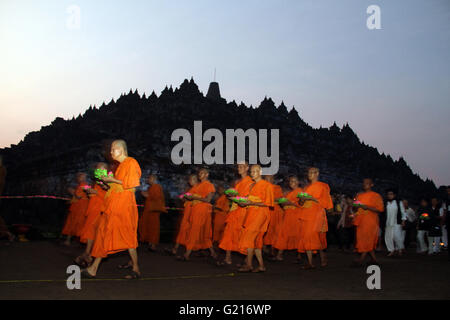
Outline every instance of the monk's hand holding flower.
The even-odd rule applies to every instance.
[[[105,176],[101,178],[101,182],[102,181],[105,183],[117,183],[122,184],[122,182],[121,181],[114,178],[110,176]]]

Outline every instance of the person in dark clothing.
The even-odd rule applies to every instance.
[[[341,217],[337,225],[338,234],[339,236],[341,245],[343,250],[347,252],[351,252],[353,245],[354,247],[355,233],[355,227],[353,224],[353,220],[352,216],[353,212],[353,208],[352,204],[353,202],[353,198],[347,195],[345,198],[342,211]]]
[[[420,205],[417,212],[418,213],[417,234],[417,252],[423,254],[424,254],[428,251],[425,239],[428,238],[428,234],[430,226],[430,215],[431,209],[429,203],[427,199],[423,198],[420,202]]]

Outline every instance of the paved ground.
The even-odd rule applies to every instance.
[[[66,286],[66,269],[76,255],[83,250],[77,245],[67,248],[50,241],[37,241],[25,243],[15,242],[8,246],[4,240],[0,244],[0,299],[284,299],[450,299],[450,264],[446,252],[436,256],[419,256],[412,251],[402,257],[388,258],[381,252],[381,290],[368,290],[366,286],[367,275],[365,269],[355,269],[348,267],[354,255],[342,253],[333,247],[329,251],[329,266],[325,269],[302,271],[294,262],[295,256],[292,252],[283,263],[267,262],[268,272],[261,274],[246,274],[236,273],[234,268],[218,267],[209,262],[208,258],[196,257],[190,262],[178,262],[174,257],[148,252],[142,247],[138,248],[144,280],[121,280],[125,273],[117,269],[117,265],[127,261],[127,254],[118,254],[110,258],[101,265],[97,280],[82,280],[81,290],[68,290]],[[236,256],[235,262],[242,260]],[[29,282],[23,280],[34,280]]]

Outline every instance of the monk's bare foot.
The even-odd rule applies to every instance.
[[[253,268],[251,266],[245,265],[243,266],[237,270],[239,271],[237,272],[252,272]]]
[[[142,276],[139,270],[135,271],[136,270],[132,270],[130,274],[127,275],[123,278],[128,279],[138,279],[142,277]]]
[[[323,259],[325,260],[321,261],[321,267],[325,267],[328,266],[328,260],[327,259]]]
[[[265,270],[267,269],[263,266],[259,266],[259,267],[252,270],[253,273],[259,273],[267,271]]]
[[[67,241],[66,241],[62,244],[65,246],[70,247],[71,244],[69,240],[69,242]]]
[[[96,276],[96,274],[95,273],[91,273],[89,270],[89,268],[85,268],[87,269],[82,269],[81,271],[81,275],[83,278],[92,279],[90,278],[95,278]]]

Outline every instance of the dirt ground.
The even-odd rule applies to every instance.
[[[0,245],[0,299],[182,299],[216,300],[227,299],[239,300],[256,299],[389,299],[450,299],[450,263],[446,252],[436,256],[425,256],[417,255],[412,248],[405,256],[388,258],[385,253],[379,253],[381,265],[381,290],[368,290],[366,283],[368,276],[365,268],[349,268],[354,255],[342,252],[333,247],[328,250],[329,267],[312,270],[301,270],[298,264],[294,264],[295,252],[287,254],[284,262],[267,262],[267,272],[254,274],[236,272],[236,267],[216,267],[208,257],[193,257],[191,262],[179,262],[172,256],[149,252],[142,245],[138,250],[143,279],[137,280],[123,280],[125,272],[116,267],[128,260],[127,254],[122,253],[109,257],[100,267],[97,280],[82,280],[80,290],[69,290],[66,285],[66,268],[73,263],[73,258],[83,250],[78,243],[66,248],[55,241],[16,242],[11,244],[1,240]],[[236,254],[234,262],[241,262],[242,258]],[[168,247],[167,243],[160,247]]]

